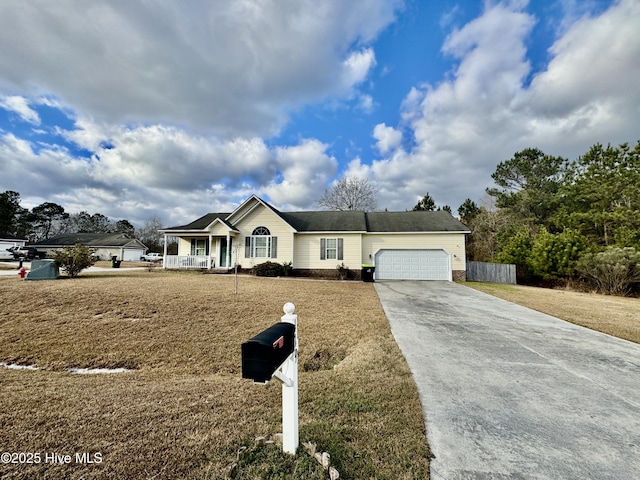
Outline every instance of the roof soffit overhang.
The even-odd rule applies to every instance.
[[[231,232],[238,233],[239,233],[239,230],[225,219],[224,220],[220,218],[216,218],[208,225],[207,226],[203,231],[209,232],[213,227],[217,225],[217,224],[222,225],[223,228]]]

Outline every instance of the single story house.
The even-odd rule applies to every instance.
[[[5,232],[0,232],[0,249],[4,250],[15,247],[22,247],[27,243],[27,239],[20,239],[14,236]]]
[[[69,246],[73,246],[77,244],[81,244],[94,250],[94,255],[103,260],[109,260],[115,255],[118,260],[131,261],[138,261],[142,255],[144,255],[148,249],[142,242],[123,233],[103,233],[99,234],[89,233],[68,233],[55,236],[31,245],[42,251],[49,252]]]
[[[464,279],[466,269],[465,246],[465,234],[471,233],[468,228],[446,211],[374,212],[344,211],[315,211],[281,212],[254,194],[231,213],[209,213],[185,225],[160,230],[165,236],[164,269],[206,268],[230,268],[237,264],[243,268],[249,268],[266,261],[291,264],[295,275],[313,275],[335,273],[337,266],[342,264],[359,275],[363,264],[373,264],[375,268],[374,279],[408,279],[443,280]],[[178,238],[178,255],[166,255],[167,236]]]

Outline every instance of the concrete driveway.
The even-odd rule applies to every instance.
[[[435,457],[430,465],[433,480],[482,479],[625,480],[640,479],[640,345],[601,334],[449,282],[386,281],[376,283],[375,287],[396,339],[412,371],[419,390],[425,416],[428,440]]]

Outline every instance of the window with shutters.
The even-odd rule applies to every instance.
[[[245,238],[245,258],[277,258],[277,237],[271,236],[269,229],[263,226],[254,228],[251,236]]]
[[[320,260],[343,260],[343,238],[320,238]]]

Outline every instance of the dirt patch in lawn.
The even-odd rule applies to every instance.
[[[372,285],[359,282],[330,282],[242,277],[235,296],[233,276],[141,270],[117,275],[84,273],[76,279],[30,282],[0,277],[0,363],[37,366],[36,371],[0,369],[0,436],[4,452],[53,452],[74,457],[77,452],[100,453],[101,463],[39,464],[0,464],[0,476],[15,478],[226,478],[226,467],[237,460],[238,449],[251,444],[256,436],[268,436],[281,431],[281,389],[277,381],[263,387],[241,378],[240,344],[281,318],[283,303],[294,302],[299,319],[300,355],[300,440],[317,442],[319,450],[328,451],[342,478],[428,478],[428,450],[418,393],[409,370],[394,340]],[[277,454],[252,459],[249,477],[235,470],[235,478],[321,478],[288,462],[277,463]],[[67,372],[69,368],[134,370],[111,375],[78,375]]]
[[[623,297],[609,296],[593,293],[585,293],[559,289],[548,289],[516,285],[503,285],[468,282],[464,285],[492,295],[597,331],[628,340],[640,344],[640,299]]]

